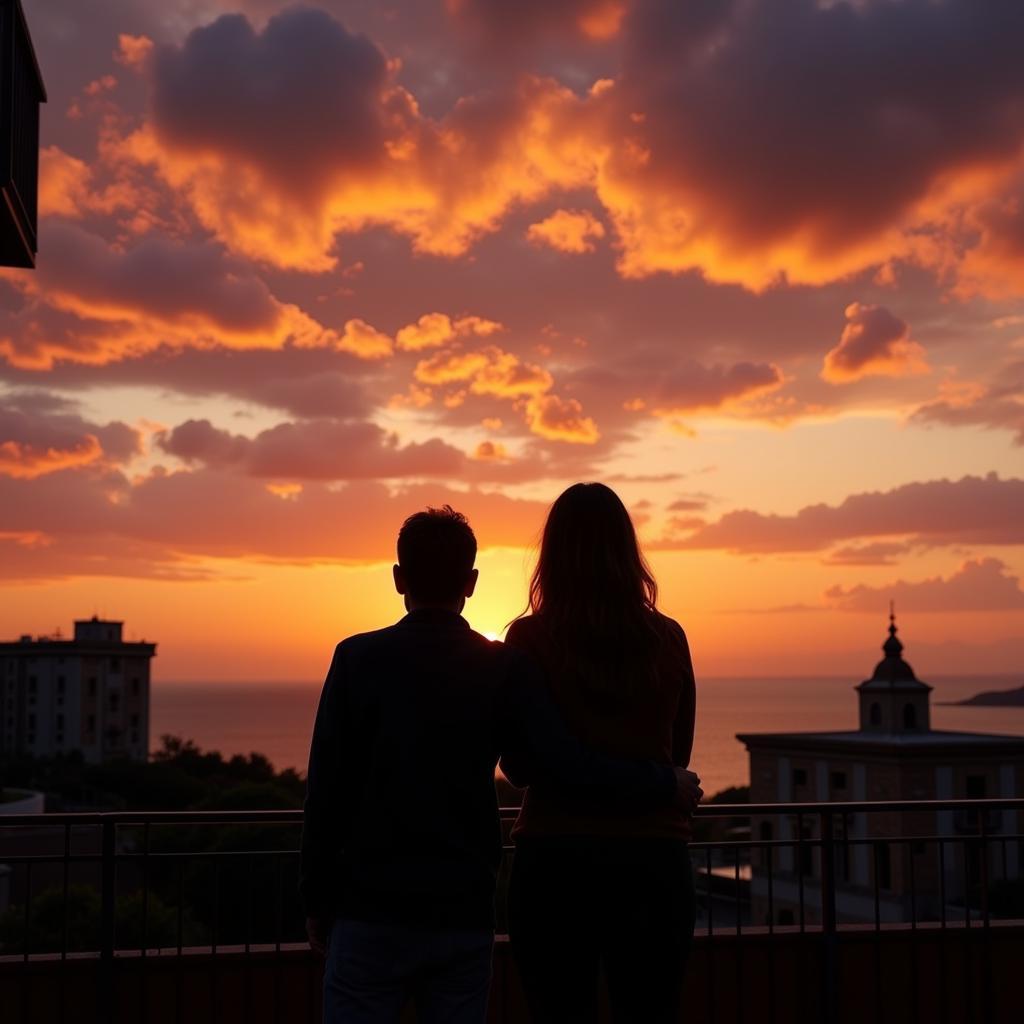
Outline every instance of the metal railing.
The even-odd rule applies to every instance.
[[[0,816],[0,970],[42,962],[91,960],[96,969],[98,1020],[113,1020],[116,966],[149,958],[182,966],[191,956],[220,954],[281,961],[306,949],[297,895],[301,811],[130,812]],[[691,852],[698,892],[697,944],[718,938],[811,936],[819,959],[821,1004],[817,1020],[836,1020],[841,943],[845,936],[881,935],[888,929],[974,933],[1006,926],[1023,918],[1020,826],[1024,799],[708,805],[698,809]],[[881,1002],[881,943],[875,946],[876,998]],[[146,1020],[146,986],[142,975],[138,1020]],[[518,809],[502,808],[506,832]]]

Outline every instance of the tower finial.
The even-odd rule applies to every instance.
[[[896,625],[895,614],[894,601],[890,599],[890,612],[889,617],[890,623],[888,629],[888,637],[883,645],[883,649],[888,657],[894,657],[898,658],[902,652],[903,646],[897,635],[898,630]]]

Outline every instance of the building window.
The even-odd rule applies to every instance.
[[[869,714],[869,723],[872,725],[881,725],[882,716],[881,715],[881,706],[876,702],[870,705]]]
[[[773,826],[771,822],[764,821],[760,823],[759,829],[759,833],[761,841],[771,841],[773,838]]]
[[[110,660],[110,670],[113,672],[120,672],[120,659],[113,656]]]
[[[35,695],[37,691],[37,676],[30,676],[28,680],[28,691],[31,695]]]
[[[847,786],[847,777],[845,772],[836,771],[831,773],[830,778],[830,782],[832,790],[846,790]]]
[[[916,709],[914,705],[909,703],[904,705],[903,710],[903,723],[904,729],[912,730],[916,728],[917,722]]]
[[[64,714],[56,714],[56,729],[59,731],[63,731],[64,727]]]
[[[111,692],[109,695],[109,705],[110,711],[116,713],[119,709],[119,701],[120,695],[116,692]]]
[[[985,776],[981,775],[968,775],[966,778],[966,799],[985,799],[987,790],[987,781]]]
[[[27,717],[27,729],[34,731],[36,727],[36,716],[34,713],[30,713]]]
[[[96,725],[96,718],[94,714],[87,715],[87,731],[90,733],[95,733]]]
[[[88,696],[95,697],[97,692],[97,681],[95,677],[88,678],[87,687]]]
[[[805,769],[793,769],[792,774],[792,783],[794,787],[801,786],[805,786],[807,783],[807,774]]]
[[[131,693],[133,697],[139,696],[140,692],[140,680],[137,678],[133,678],[131,681]]]
[[[66,685],[66,681],[64,676],[58,676],[56,680],[56,687],[57,693],[61,695],[65,693]]]
[[[778,913],[778,925],[791,926],[795,923],[793,911],[789,909],[781,909]]]
[[[131,727],[138,730],[140,722],[140,716],[137,714],[132,714],[130,721]]]

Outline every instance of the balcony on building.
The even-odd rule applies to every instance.
[[[3,200],[0,206],[0,266],[34,268],[37,254],[40,105],[48,98],[20,0],[0,0],[0,191]]]

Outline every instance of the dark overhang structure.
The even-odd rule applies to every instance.
[[[38,246],[37,241],[39,144],[40,106],[47,98],[43,81],[20,0],[0,0],[0,198],[0,265],[33,269]]]

